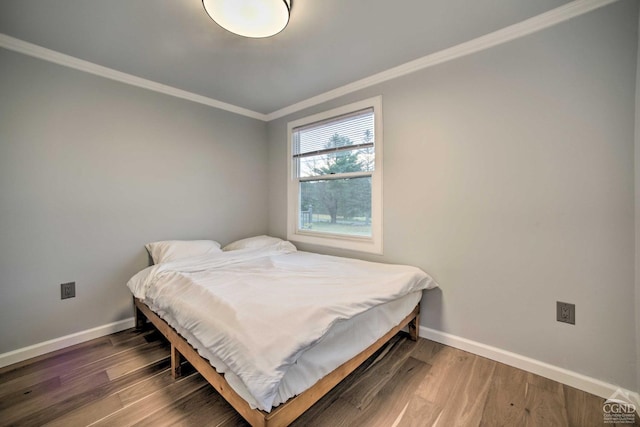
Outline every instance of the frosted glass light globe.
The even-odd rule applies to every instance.
[[[219,25],[229,31],[242,36],[254,38],[261,38],[273,36],[283,30],[288,24],[290,13],[290,2],[283,0],[203,0],[204,7],[209,16]]]

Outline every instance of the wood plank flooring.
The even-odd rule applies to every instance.
[[[602,409],[603,399],[524,371],[424,339],[413,342],[401,333],[292,424],[296,427],[309,426],[378,426],[401,427],[456,426],[614,426],[604,423]],[[189,364],[183,366],[183,378],[172,380],[169,368],[170,349],[163,337],[152,329],[140,331],[130,329],[0,369],[0,425],[23,426],[212,426],[227,427],[248,425]]]

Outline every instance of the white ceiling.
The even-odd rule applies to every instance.
[[[267,39],[248,39],[233,35],[218,27],[206,14],[200,0],[0,0],[0,33],[109,68],[264,114],[270,113],[358,80],[506,27],[568,3],[567,0],[294,0],[290,24],[282,33]]]

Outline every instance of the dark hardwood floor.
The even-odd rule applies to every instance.
[[[414,342],[399,334],[295,422],[293,426],[446,426],[613,426],[603,422],[603,399],[530,373],[424,339]],[[243,420],[201,376],[185,364],[182,378],[173,380],[169,371],[169,347],[162,337],[152,329],[141,331],[130,329],[0,369],[0,425],[99,426],[247,426]]]

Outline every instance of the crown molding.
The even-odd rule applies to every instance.
[[[534,33],[615,2],[619,0],[577,0],[536,16],[488,34],[434,53],[348,84],[283,108],[267,115],[267,121],[277,119],[302,110],[371,86],[378,84],[421,70],[478,52]]]
[[[0,47],[113,80],[165,94],[267,122],[378,84],[421,70],[478,52],[534,33],[618,1],[619,0],[576,0],[552,10],[488,34],[434,53],[326,92],[267,114],[261,113],[132,75],[99,65],[5,35],[0,33]]]
[[[266,121],[267,115],[217,100],[162,84],[109,68],[46,48],[0,33],[0,47],[40,59],[123,83],[191,101],[259,120]]]

